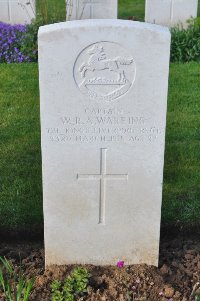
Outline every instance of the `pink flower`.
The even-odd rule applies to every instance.
[[[138,284],[140,283],[140,279],[138,277],[136,280],[137,285]]]
[[[124,261],[118,261],[117,263],[117,267],[122,268],[124,267]]]
[[[135,286],[132,286],[131,289],[133,292],[137,289],[136,288]]]
[[[173,298],[171,298],[167,301],[173,301]]]
[[[164,293],[161,291],[159,294],[160,297],[164,296]]]

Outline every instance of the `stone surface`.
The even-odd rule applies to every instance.
[[[145,21],[149,23],[153,23],[162,25],[170,27],[173,27],[178,25],[187,28],[188,25],[187,20],[193,17],[193,18],[197,17],[198,0],[146,0],[145,13]]]
[[[3,22],[13,24],[26,24],[31,23],[31,20],[35,18],[35,13],[36,9],[35,4],[35,0],[28,0],[30,1],[24,0],[0,0],[0,21]]]
[[[40,81],[43,183],[46,265],[55,264],[89,263],[100,265],[116,265],[118,260],[123,260],[125,264],[144,263],[157,265],[158,259],[164,154],[165,132],[170,44],[170,34],[168,29],[160,26],[130,21],[114,20],[81,20],[45,26],[39,29],[39,59]]]
[[[66,0],[67,21],[68,20],[72,20],[91,19],[117,19],[118,9],[118,0]]]

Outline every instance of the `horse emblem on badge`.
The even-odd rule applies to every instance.
[[[77,85],[81,91],[91,99],[102,101],[111,101],[116,99],[125,94],[131,87],[135,79],[136,73],[136,66],[133,57],[120,45],[116,43],[108,42],[98,42],[87,47],[79,54],[74,66],[74,78]]]

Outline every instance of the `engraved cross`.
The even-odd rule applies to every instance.
[[[80,180],[93,180],[97,181],[97,179],[100,183],[100,190],[99,209],[99,224],[105,224],[105,216],[106,196],[106,184],[108,180],[128,180],[128,174],[107,174],[106,170],[107,160],[107,151],[106,147],[101,149],[100,158],[100,173],[98,174],[77,174],[77,179]]]

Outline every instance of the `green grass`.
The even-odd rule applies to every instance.
[[[1,219],[0,224],[2,226],[22,227],[25,225],[42,223],[42,201],[40,145],[39,110],[38,77],[37,64],[28,64],[8,65],[0,64],[0,114],[1,118],[0,125],[0,148],[1,152],[0,161],[0,215]]]
[[[40,146],[39,109],[38,77],[37,64],[28,64],[8,65],[0,64],[0,111],[1,117],[0,146],[1,151],[0,162],[0,214],[1,218],[0,227],[20,228],[25,226],[42,225],[43,218],[42,211],[42,192]],[[170,70],[169,93],[167,125],[165,165],[164,178],[163,206],[162,211],[163,222],[172,224],[178,222],[191,224],[199,222],[200,202],[200,95],[199,88],[200,84],[199,69],[199,63],[191,63],[187,64],[172,64]]]
[[[130,17],[135,17],[136,20],[140,20],[142,21],[144,20],[145,8],[145,0],[119,0],[119,18],[123,19],[127,19]]]
[[[164,174],[163,213],[163,222],[177,221],[188,222],[199,222],[200,214],[200,130],[200,92],[199,88],[200,84],[199,69],[200,65],[197,63],[192,63],[188,64],[171,64],[169,87],[168,114],[167,121],[166,144],[165,169]]]
[[[47,19],[46,23],[51,23],[52,20],[61,22],[66,20],[66,0],[37,0],[36,2],[37,8],[37,12],[42,14],[43,17],[44,15],[46,20]]]

